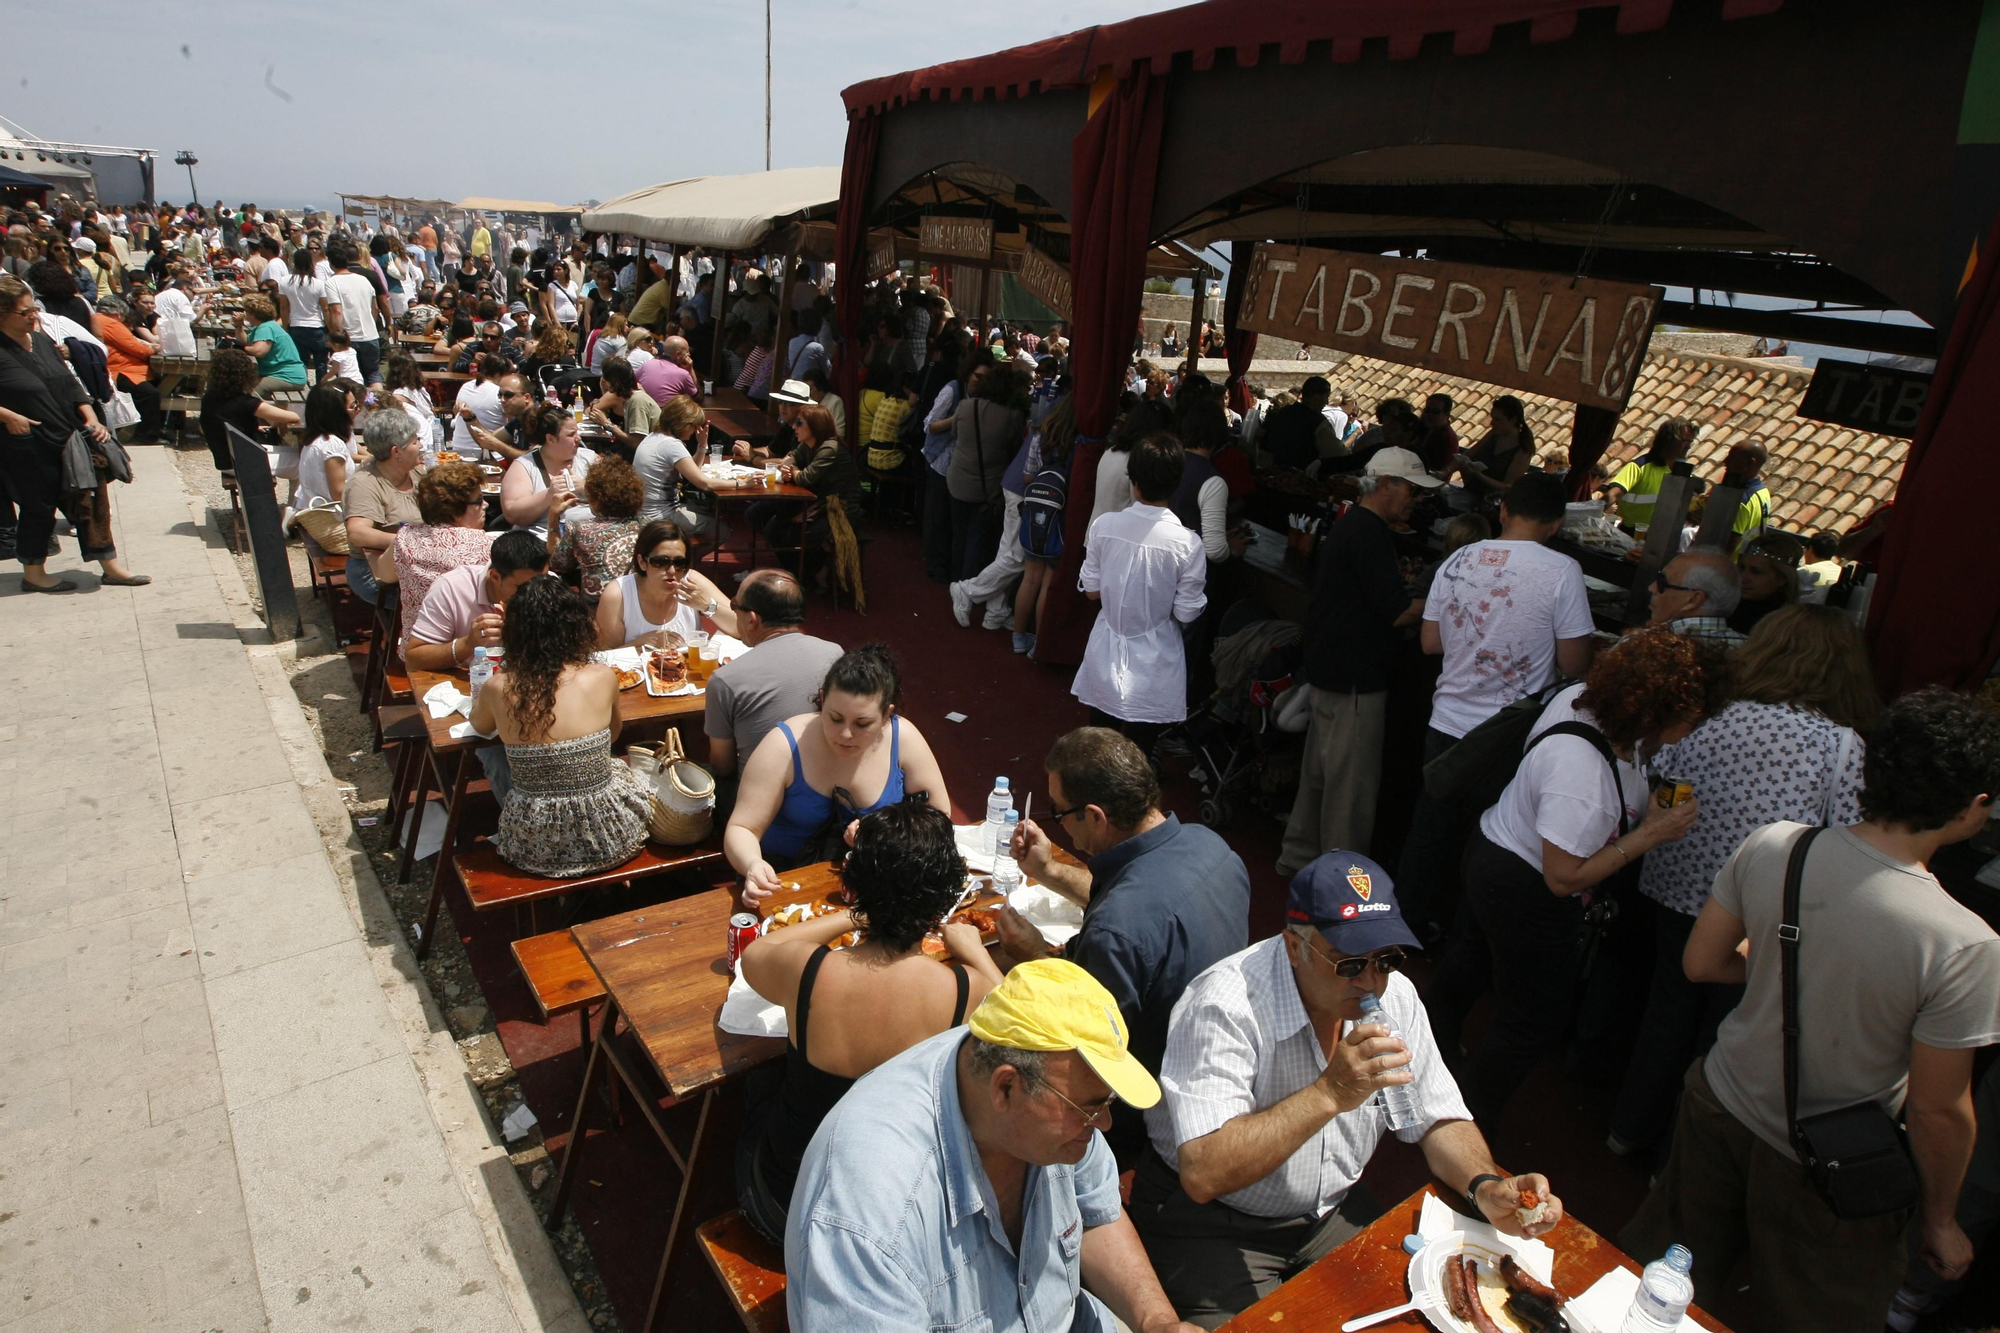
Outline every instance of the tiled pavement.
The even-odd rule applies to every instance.
[[[65,598],[19,594],[18,566],[0,575],[0,897],[0,1330],[19,1333],[357,1328],[459,1330],[581,1327],[573,1302],[548,1301],[548,1322],[519,1308],[520,1273],[502,1273],[491,1202],[472,1197],[463,1163],[455,1164],[399,1019],[393,985],[386,985],[317,830],[169,457],[138,449],[136,482],[116,489],[121,551],[156,582],[142,589],[104,588],[68,554],[51,563],[83,586]]]

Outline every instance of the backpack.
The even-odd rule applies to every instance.
[[[1069,478],[1067,467],[1050,465],[1039,469],[1025,484],[1020,505],[1019,529],[1021,549],[1025,555],[1039,560],[1054,561],[1060,557],[1064,548],[1064,524]]]
[[[1615,785],[1617,781],[1615,754],[1601,732],[1590,724],[1574,721],[1559,723],[1529,741],[1529,733],[1554,695],[1576,682],[1560,682],[1506,706],[1423,767],[1424,789],[1432,798],[1484,810],[1495,804],[1512,780],[1530,748],[1553,735],[1575,735],[1591,741],[1612,768]],[[1621,801],[1621,833],[1625,821]]]

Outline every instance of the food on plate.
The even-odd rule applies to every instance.
[[[1525,1188],[1519,1191],[1519,1205],[1516,1210],[1516,1218],[1524,1228],[1541,1222],[1545,1219],[1546,1202],[1538,1192],[1531,1188]]]
[[[969,908],[956,913],[949,922],[971,926],[983,934],[993,931],[996,927],[997,916],[993,910],[980,908]]]
[[[1561,1311],[1562,1298],[1555,1290],[1527,1273],[1511,1256],[1503,1256],[1498,1266],[1484,1265],[1467,1253],[1446,1259],[1440,1274],[1446,1307],[1454,1318],[1479,1333],[1571,1333],[1571,1328]]]
[[[631,689],[639,685],[643,679],[640,671],[624,668],[614,668],[618,683],[618,687],[621,691]]]
[[[678,635],[669,634],[672,645],[651,649],[645,655],[645,668],[655,688],[665,690],[679,689],[687,683],[687,671]]]

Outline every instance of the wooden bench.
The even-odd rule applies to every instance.
[[[580,1013],[582,1043],[587,1051],[591,1041],[591,1009],[605,999],[606,994],[601,981],[567,928],[515,941],[510,946],[519,967],[532,992],[545,1024],[564,1013]]]
[[[783,1252],[772,1245],[745,1220],[740,1212],[731,1212],[704,1222],[696,1231],[698,1246],[730,1299],[748,1333],[788,1333],[788,1318],[785,1300],[786,1279]]]
[[[724,863],[719,830],[701,843],[686,847],[667,847],[648,842],[630,860],[602,871],[569,878],[549,878],[530,874],[506,863],[491,842],[482,841],[469,850],[454,855],[451,861],[466,895],[477,912],[506,907],[533,907],[542,901],[596,888],[624,885],[686,869],[694,869]],[[529,930],[535,929],[531,914]]]

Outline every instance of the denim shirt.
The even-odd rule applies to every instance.
[[[1116,1326],[1106,1307],[1079,1287],[1083,1230],[1116,1221],[1121,1214],[1116,1167],[1100,1133],[1078,1165],[1027,1169],[1020,1255],[1009,1244],[994,1191],[974,1146],[958,1100],[956,1056],[968,1032],[961,1026],[920,1043],[858,1080],[821,1124],[804,1159],[791,1203],[786,1238],[787,1302],[790,1327],[856,1333],[938,1329],[985,1333],[1110,1333]]]
[[[946,384],[939,392],[926,418],[926,429],[922,451],[932,470],[943,476],[948,471],[955,448],[956,434],[951,430],[934,433],[927,428],[953,415],[963,397],[961,385],[955,380]]]

